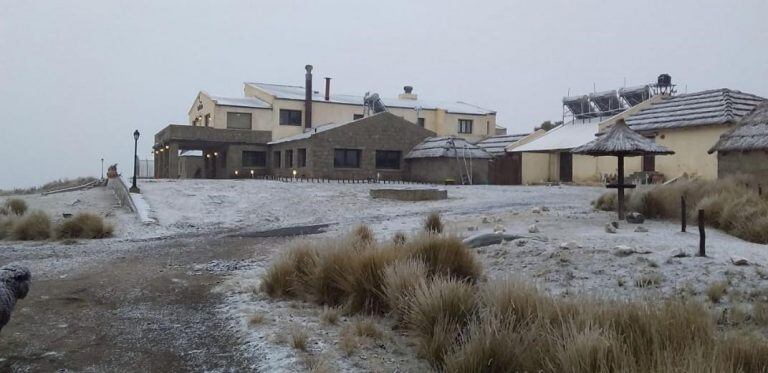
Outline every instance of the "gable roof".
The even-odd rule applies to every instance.
[[[636,156],[650,154],[656,154],[660,155],[669,154],[674,154],[674,152],[658,144],[634,131],[627,126],[624,120],[621,119],[616,122],[605,132],[597,138],[586,144],[573,149],[572,153],[596,156]]]
[[[496,156],[505,153],[505,148],[515,142],[529,135],[530,134],[513,134],[511,135],[505,135],[493,136],[476,143],[477,146],[483,149],[492,155]]]
[[[742,119],[737,127],[733,128],[721,135],[719,141],[708,151],[711,153],[718,151],[741,151],[768,150],[768,101],[765,101],[759,105],[749,114]]]
[[[480,115],[495,114],[494,110],[487,109],[471,104],[459,101],[455,102],[431,100],[417,99],[381,98],[386,106],[391,107],[414,109],[419,108],[425,110],[429,110],[442,109],[450,113]],[[305,89],[301,86],[296,86],[262,83],[252,83],[246,82],[245,84],[261,90],[279,99],[295,100],[299,100],[303,101],[305,97]],[[356,105],[363,106],[363,96],[342,94],[331,94],[328,101],[324,100],[324,94],[314,91],[311,99],[316,102],[327,102],[342,104]]]
[[[254,97],[244,97],[240,98],[219,96],[207,94],[211,99],[213,101],[218,105],[239,107],[258,108],[268,109],[272,107],[270,104],[264,101]]]
[[[765,99],[759,96],[728,89],[717,89],[674,96],[667,96],[647,108],[629,116],[626,120],[627,124],[635,131],[646,131],[664,129],[692,127],[735,122],[740,119]]]
[[[594,139],[599,129],[600,118],[591,118],[587,120],[579,119],[556,127],[550,130],[540,137],[526,144],[507,150],[509,152],[540,152],[571,149],[585,144]]]
[[[449,136],[444,137],[429,137],[414,147],[404,158],[407,159],[430,158],[440,158],[442,157],[455,158],[489,159],[493,157],[487,152],[481,148],[468,142],[464,138]]]

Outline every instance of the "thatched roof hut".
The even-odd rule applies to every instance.
[[[743,152],[747,151],[768,150],[768,101],[764,101],[740,121],[739,125],[721,135],[719,140],[709,151],[710,154],[716,152],[740,151]]]
[[[674,152],[660,145],[641,135],[629,128],[623,119],[620,119],[605,132],[598,135],[598,138],[588,143],[573,149],[572,153],[596,156],[634,156],[674,154]]]

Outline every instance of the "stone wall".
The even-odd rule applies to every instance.
[[[459,161],[457,165],[457,159],[447,158],[420,158],[408,160],[408,180],[441,184],[448,179],[452,179],[457,184],[461,184],[461,173],[466,173],[463,161]],[[472,174],[473,184],[489,184],[489,159],[473,159],[471,168]]]

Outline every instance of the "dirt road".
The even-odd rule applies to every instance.
[[[121,243],[116,255],[103,255],[94,241],[68,246],[23,247],[0,251],[0,263],[19,262],[31,264],[34,273],[37,263],[62,261],[62,267],[72,266],[68,271],[48,271],[38,268],[28,298],[19,302],[11,321],[0,334],[0,371],[154,371],[159,372],[182,371],[207,371],[222,372],[251,370],[254,363],[238,353],[239,340],[228,329],[227,320],[216,309],[221,297],[211,291],[228,273],[263,258],[287,239],[276,237],[229,237],[213,238],[193,237]],[[67,259],[77,257],[77,264],[66,263]]]

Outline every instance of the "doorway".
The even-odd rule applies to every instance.
[[[559,161],[560,177],[560,182],[573,182],[573,171],[572,173],[573,165],[573,158],[571,152],[561,152]]]

